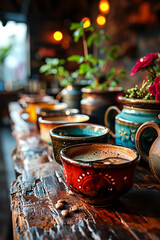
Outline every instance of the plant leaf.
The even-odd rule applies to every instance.
[[[78,42],[79,38],[83,36],[84,34],[83,28],[81,29],[82,28],[76,30],[76,32],[75,30],[73,34],[74,38],[74,41],[77,42]]]
[[[95,45],[98,47],[100,43],[100,38],[96,38],[94,41]]]
[[[86,80],[87,79],[91,79],[93,76],[92,72],[90,71],[88,71],[85,75]]]
[[[68,61],[76,61],[78,63],[82,63],[84,61],[84,57],[79,55],[73,55],[67,58]]]
[[[90,54],[84,59],[88,61],[94,66],[98,63],[99,59],[94,57],[92,54]]]
[[[109,36],[104,34],[104,32],[105,31],[101,30],[100,31],[92,33],[87,39],[87,45],[89,48],[92,44],[93,43],[97,46],[99,46],[100,42],[100,40],[110,40]]]
[[[86,74],[87,71],[89,71],[90,67],[89,63],[82,63],[79,68],[79,74],[81,75]]]
[[[107,80],[110,80],[113,76],[115,73],[116,70],[113,66],[110,70],[110,72],[107,76]]]
[[[62,65],[65,64],[65,60],[64,59],[52,58],[47,58],[45,59],[46,63],[46,64],[54,66]]]
[[[71,75],[73,79],[76,79],[78,77],[79,73],[79,71],[77,70],[75,71],[71,74]]]
[[[46,64],[50,65],[54,65],[55,66],[59,64],[59,59],[57,58],[47,58],[45,59],[46,63]]]
[[[126,71],[122,69],[120,70],[118,70],[117,74],[123,77],[124,76],[126,75]]]
[[[59,61],[59,65],[63,65],[67,62],[63,59],[60,59]]]
[[[91,34],[87,39],[87,45],[89,48],[92,44],[94,40],[97,36],[97,34],[95,33]]]
[[[92,25],[88,26],[90,27],[85,28],[86,31],[94,31],[95,29],[96,28]]]
[[[82,27],[84,25],[80,26],[82,25],[79,23],[71,23],[70,30],[74,30]]]
[[[106,89],[107,85],[107,83],[105,82],[100,84],[99,84],[98,88],[104,90]]]
[[[115,61],[113,60],[117,59],[118,55],[117,54],[113,52],[109,52],[108,54],[107,52],[107,56],[111,61]]]
[[[116,87],[119,83],[120,82],[116,79],[113,79],[110,84],[110,87]]]

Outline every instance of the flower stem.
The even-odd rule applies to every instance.
[[[82,39],[83,41],[83,42],[84,56],[87,57],[88,55],[88,51],[86,39],[85,34],[84,34]]]
[[[152,67],[154,66],[151,66],[146,68],[149,73],[150,73],[155,77],[156,77],[156,73],[154,68]]]
[[[98,49],[96,45],[94,43],[93,48],[93,55],[96,59],[98,56]]]

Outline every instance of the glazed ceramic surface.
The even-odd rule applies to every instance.
[[[39,124],[41,139],[46,142],[46,143],[51,144],[51,139],[49,133],[50,130],[55,127],[59,125],[61,125],[69,123],[76,123],[87,122],[89,121],[89,117],[87,115],[81,114],[65,115],[63,112],[62,114],[58,114],[58,117],[57,114],[53,116],[40,117],[38,120]]]
[[[60,152],[62,148],[72,145],[83,143],[96,143],[98,142],[103,143],[107,143],[109,139],[109,129],[103,126],[95,124],[83,123],[81,124],[72,124],[62,125],[58,127],[53,128],[50,132],[55,160],[59,163],[61,163],[60,156]]]
[[[108,90],[97,90],[87,89],[83,88],[82,91],[83,97],[81,101],[81,112],[90,116],[91,118],[91,122],[99,124],[104,124],[104,115],[107,108],[112,105],[120,106],[118,102],[117,101],[117,95],[121,93],[122,93],[122,88],[118,87],[116,88],[108,88]]]
[[[76,108],[80,110],[80,102],[82,94],[81,91],[81,86],[77,85],[78,86],[74,85],[69,85],[63,89],[60,93],[61,94],[58,94],[61,99],[62,97],[62,101],[66,103],[67,103],[67,104],[69,108]]]
[[[87,203],[97,205],[109,205],[114,203],[120,196],[128,191],[131,187],[133,183],[133,179],[136,166],[139,160],[136,150],[131,149],[124,147],[117,146],[108,144],[96,144],[81,144],[65,148],[60,152],[64,171],[64,175],[66,183],[70,189],[80,197],[80,199]],[[92,162],[87,164],[85,161],[97,159],[103,159],[107,157],[119,157],[124,158],[128,161],[122,161],[120,158],[120,161],[116,160],[116,163],[108,164],[96,163]],[[82,159],[84,162],[77,161]]]
[[[160,128],[157,123],[153,122],[152,120],[141,125],[139,129],[137,130],[136,137],[136,146],[138,151],[142,158],[148,162],[151,170],[153,174],[157,179],[160,183]],[[148,128],[152,128],[156,131],[158,136],[153,143],[149,151],[149,154],[147,154],[143,145],[142,138],[143,132]],[[160,114],[159,117],[160,119]]]
[[[123,107],[122,111],[114,109],[111,107],[108,109],[106,113],[107,113],[105,117],[107,118],[105,122],[108,127],[110,127],[110,123],[108,122],[114,121],[111,115],[109,114],[113,114],[114,110],[118,112],[115,118],[115,141],[117,145],[121,145],[136,148],[135,143],[135,135],[137,131],[137,130],[144,122],[153,120],[159,124],[160,124],[160,119],[158,119],[158,115],[160,107],[160,103],[156,101],[152,100],[141,100],[129,99],[121,97],[119,97],[120,100],[123,105]],[[151,143],[155,138],[155,133],[149,129],[147,129],[144,134],[143,137],[143,143],[145,147],[146,151],[148,151]]]
[[[54,108],[55,109],[39,108],[38,108],[36,112],[37,114],[37,118],[45,116],[51,116],[58,113],[58,114],[62,114],[63,113],[66,115],[74,114],[78,114],[79,112],[79,110],[77,109],[67,108],[67,105],[64,103],[58,103],[60,104],[56,104]],[[61,105],[62,104],[66,107],[62,109],[57,107],[57,105]]]

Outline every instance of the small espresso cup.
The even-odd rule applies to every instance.
[[[77,124],[69,124],[58,126],[50,130],[50,134],[52,143],[54,156],[56,161],[61,164],[60,155],[60,151],[64,148],[72,145],[86,143],[107,143],[109,139],[109,130],[107,127],[95,124],[85,123],[81,123]]]
[[[56,114],[53,116],[49,116],[39,117],[38,121],[39,125],[41,139],[48,144],[51,144],[51,139],[49,133],[49,131],[53,128],[57,126],[66,124],[71,123],[75,123],[88,122],[89,120],[89,116],[82,114],[75,114],[67,115],[64,113],[60,114]]]

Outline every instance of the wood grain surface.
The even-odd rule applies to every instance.
[[[115,205],[108,207],[97,207],[86,204],[79,200],[75,195],[71,195],[64,181],[62,167],[53,160],[50,150],[46,145],[42,143],[38,135],[31,131],[27,137],[19,132],[15,133],[17,141],[17,145],[13,154],[15,169],[18,170],[19,175],[16,181],[11,184],[11,205],[14,239],[48,239],[77,240],[90,239],[97,240],[118,239],[126,240],[124,239],[155,240],[160,239],[160,184],[155,180],[147,166],[139,165],[136,170],[134,184],[131,190],[125,195],[119,199]],[[56,209],[55,205],[59,199],[65,199],[64,208],[69,210],[69,216],[63,217],[60,209]],[[36,142],[34,150],[30,155],[30,149],[32,145],[26,141],[34,136]],[[76,205],[78,207],[77,211],[71,213],[70,208]],[[13,125],[13,130],[15,129],[16,121]],[[29,163],[24,164],[27,158]],[[22,138],[24,142],[20,144]],[[27,149],[27,153],[23,150]],[[14,110],[10,109],[11,113]]]

